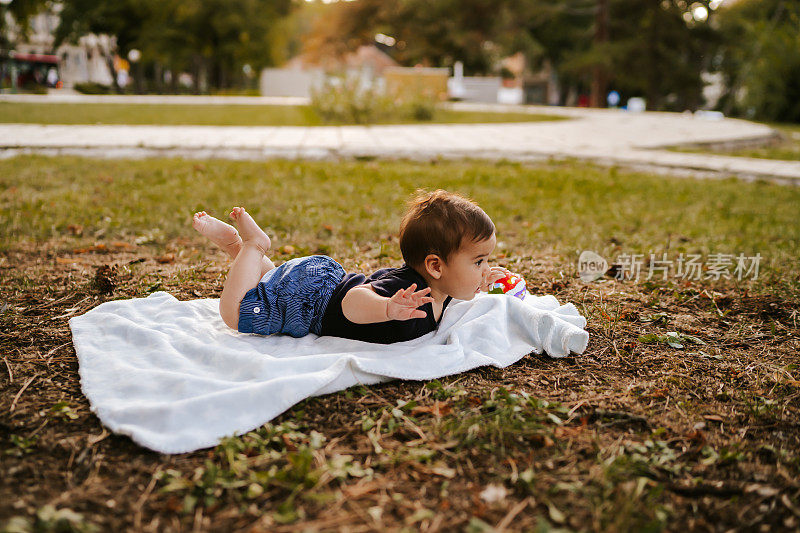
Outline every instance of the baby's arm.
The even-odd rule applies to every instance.
[[[377,323],[392,320],[406,320],[414,318],[425,318],[427,313],[417,308],[435,300],[431,297],[424,296],[430,292],[430,286],[415,293],[416,283],[405,289],[401,289],[390,298],[378,295],[370,285],[357,286],[347,292],[342,301],[342,311],[345,317],[351,322],[359,324]]]

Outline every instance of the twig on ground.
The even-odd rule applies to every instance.
[[[15,408],[17,402],[23,393],[26,389],[40,374],[36,373],[28,380],[18,392],[11,404],[9,411],[9,413],[13,412]]]
[[[4,355],[3,359],[6,365],[9,377],[9,384],[13,383],[13,374],[9,363],[7,359]]]
[[[740,495],[745,492],[741,487],[732,485],[726,485],[721,483],[712,485],[707,483],[701,484],[694,486],[683,486],[671,483],[668,483],[664,485],[668,490],[685,496],[689,496],[693,497],[709,495],[713,496],[726,497],[734,495]]]
[[[154,472],[151,476],[151,480],[150,482],[134,506],[134,530],[141,530],[142,507],[152,492],[157,481],[156,474],[158,472]]]
[[[513,507],[506,515],[497,525],[495,528],[495,531],[500,532],[504,531],[508,527],[512,520],[532,502],[532,498],[526,498]]]
[[[615,420],[602,425],[606,427],[619,424],[623,424],[629,422],[639,424],[647,428],[650,426],[649,421],[644,417],[621,411],[601,410],[595,410],[590,416],[596,419],[610,418]]]
[[[50,364],[56,351],[62,348],[71,344],[71,340],[67,342],[50,350],[46,355],[45,355],[43,359],[46,359],[46,364]]]

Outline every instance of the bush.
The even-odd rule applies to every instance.
[[[398,116],[402,118],[411,119],[418,121],[431,121],[434,117],[436,106],[436,102],[433,98],[420,94],[415,94],[409,97],[395,99],[396,103]]]
[[[397,120],[431,121],[435,112],[435,99],[419,95],[404,98],[388,95],[374,85],[366,88],[358,77],[342,75],[327,77],[322,86],[311,89],[311,107],[324,122],[346,124],[366,124]]]
[[[111,94],[111,87],[97,83],[89,82],[87,83],[79,83],[75,84],[74,89],[79,92],[83,94],[88,94],[92,95],[101,94]]]
[[[324,122],[335,123],[366,124],[377,122],[390,114],[391,102],[382,95],[374,86],[369,88],[363,87],[360,79],[356,77],[343,75],[327,77],[321,86],[313,88],[311,92],[311,106]]]
[[[22,91],[26,93],[35,94],[47,94],[48,91],[46,86],[36,83],[26,83],[22,88]]]

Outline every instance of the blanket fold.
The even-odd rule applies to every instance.
[[[527,296],[524,302],[511,296],[478,294],[472,301],[454,301],[448,306],[437,330],[410,341],[386,345],[312,334],[300,339],[282,335],[264,336],[238,333],[225,326],[218,314],[218,299],[180,301],[165,292],[156,292],[145,298],[109,301],[69,321],[79,364],[82,389],[101,422],[116,433],[125,434],[144,447],[163,453],[182,453],[216,445],[222,437],[256,429],[304,398],[331,393],[358,384],[368,385],[393,379],[426,380],[456,374],[483,365],[506,367],[532,352],[558,357],[583,353],[588,343],[585,320],[571,303],[560,305],[553,296]]]

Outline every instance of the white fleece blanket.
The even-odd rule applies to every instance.
[[[525,301],[506,295],[479,294],[471,301],[453,300],[446,310],[437,330],[416,339],[388,345],[311,334],[303,338],[241,334],[225,326],[218,314],[218,299],[178,300],[166,292],[156,292],[146,298],[108,301],[69,321],[79,364],[82,389],[101,422],[114,432],[127,435],[141,445],[162,453],[182,453],[216,445],[222,437],[242,434],[259,427],[304,398],[335,392],[359,384],[372,384],[393,379],[426,380],[459,373],[485,364],[504,368],[532,352],[545,352],[554,358],[585,351],[588,341],[584,318],[572,304],[559,305],[554,296],[527,296]]]

